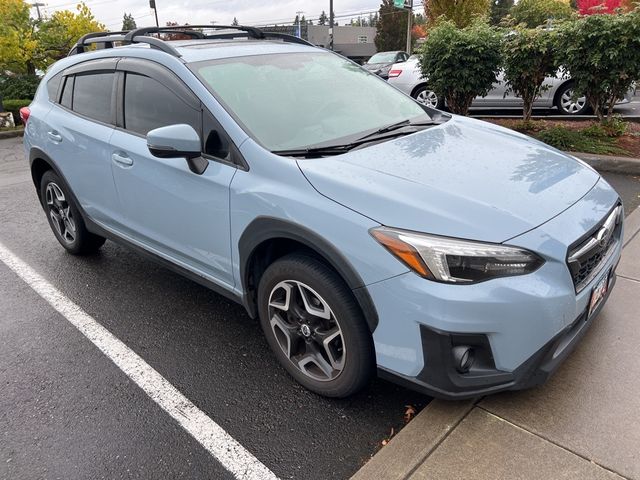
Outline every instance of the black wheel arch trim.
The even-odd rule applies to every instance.
[[[378,316],[374,304],[362,279],[355,269],[339,250],[326,239],[309,229],[296,223],[272,217],[262,216],[253,220],[245,229],[238,241],[240,273],[244,296],[243,303],[251,316],[257,316],[257,310],[250,281],[249,261],[258,246],[267,240],[282,239],[295,241],[316,252],[326,260],[329,264],[342,278],[353,293],[356,300],[361,308],[371,332],[378,326]]]

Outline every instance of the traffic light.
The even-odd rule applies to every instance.
[[[151,9],[155,9],[156,7],[155,0],[149,0],[149,4]]]

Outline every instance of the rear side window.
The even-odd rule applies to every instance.
[[[72,103],[73,85],[74,77],[70,76],[66,77],[60,102],[60,104],[66,108],[71,109],[72,107]]]
[[[127,73],[125,81],[124,110],[124,123],[127,130],[143,135],[156,128],[170,125],[183,123],[191,126],[199,133],[201,129],[201,111],[192,108],[184,102],[169,89],[154,79],[142,75]]]
[[[75,83],[73,89],[73,110],[80,114],[104,123],[112,123],[112,106],[113,84],[115,75],[112,71],[107,73],[97,73],[78,75],[75,76]]]
[[[50,79],[48,80],[47,85],[47,89],[49,100],[53,102],[58,102],[58,98],[59,87],[61,83],[62,78],[62,73],[58,73]]]

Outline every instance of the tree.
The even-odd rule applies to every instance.
[[[507,16],[514,5],[514,0],[491,0],[490,24],[496,26],[500,24],[501,20]]]
[[[420,62],[423,75],[428,81],[431,88],[445,98],[450,109],[455,113],[466,115],[475,96],[486,96],[496,81],[501,59],[500,45],[501,37],[499,33],[484,22],[477,20],[469,26],[460,29],[451,19],[439,22],[430,32],[424,45]]]
[[[478,17],[487,17],[489,13],[491,0],[429,0],[427,9],[430,23],[432,26],[441,18],[452,21],[460,28],[468,26]]]
[[[395,8],[393,0],[383,0],[379,10],[379,19],[376,25],[376,31],[375,44],[378,51],[400,50],[404,50],[406,47],[407,24],[408,20],[407,16],[410,12]]]
[[[232,26],[238,26],[239,24],[239,23],[236,17],[234,17],[232,22]]]
[[[327,25],[329,21],[329,19],[327,15],[324,10],[323,10],[318,20],[318,25]]]
[[[577,0],[576,2],[580,15],[604,14],[603,13],[609,14],[613,13],[618,9],[623,7],[622,0]]]
[[[568,19],[574,14],[568,0],[519,0],[517,4],[511,9],[511,15],[517,24],[523,24],[530,28],[533,28],[547,24],[550,21]]]
[[[28,4],[21,0],[0,0],[0,55],[0,72],[9,71],[15,73],[35,74],[36,65],[34,59],[37,48],[37,41],[35,37],[35,30],[36,22],[30,19]]]
[[[44,69],[52,63],[66,56],[78,39],[88,33],[106,31],[106,27],[95,19],[91,11],[87,5],[82,2],[76,6],[77,13],[66,10],[54,12],[51,17],[41,22],[37,33],[38,45],[37,64],[39,68]]]
[[[640,79],[640,10],[635,10],[631,13],[606,15],[588,15],[571,22],[567,22],[560,27],[557,49],[564,68],[570,73],[575,85],[574,91],[584,93],[599,120],[612,115],[613,107],[618,99],[623,97],[633,84],[634,80]]]
[[[554,48],[556,34],[554,30],[544,29],[527,29],[519,27],[504,38],[503,45],[503,65],[505,79],[509,90],[523,99],[523,119],[526,123],[531,119],[533,103],[544,91],[543,83],[546,78],[554,75],[557,70],[556,56]]]
[[[125,31],[133,30],[137,28],[137,26],[135,20],[131,14],[124,13],[122,26],[122,30]]]

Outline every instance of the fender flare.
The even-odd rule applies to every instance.
[[[240,274],[245,306],[252,317],[257,316],[257,308],[251,294],[249,279],[250,272],[248,271],[249,261],[258,246],[267,240],[276,239],[285,239],[299,242],[317,253],[340,275],[352,292],[364,315],[371,332],[378,326],[378,316],[374,304],[362,279],[356,270],[341,252],[330,242],[308,228],[292,222],[272,217],[261,216],[253,220],[245,229],[238,242]]]

